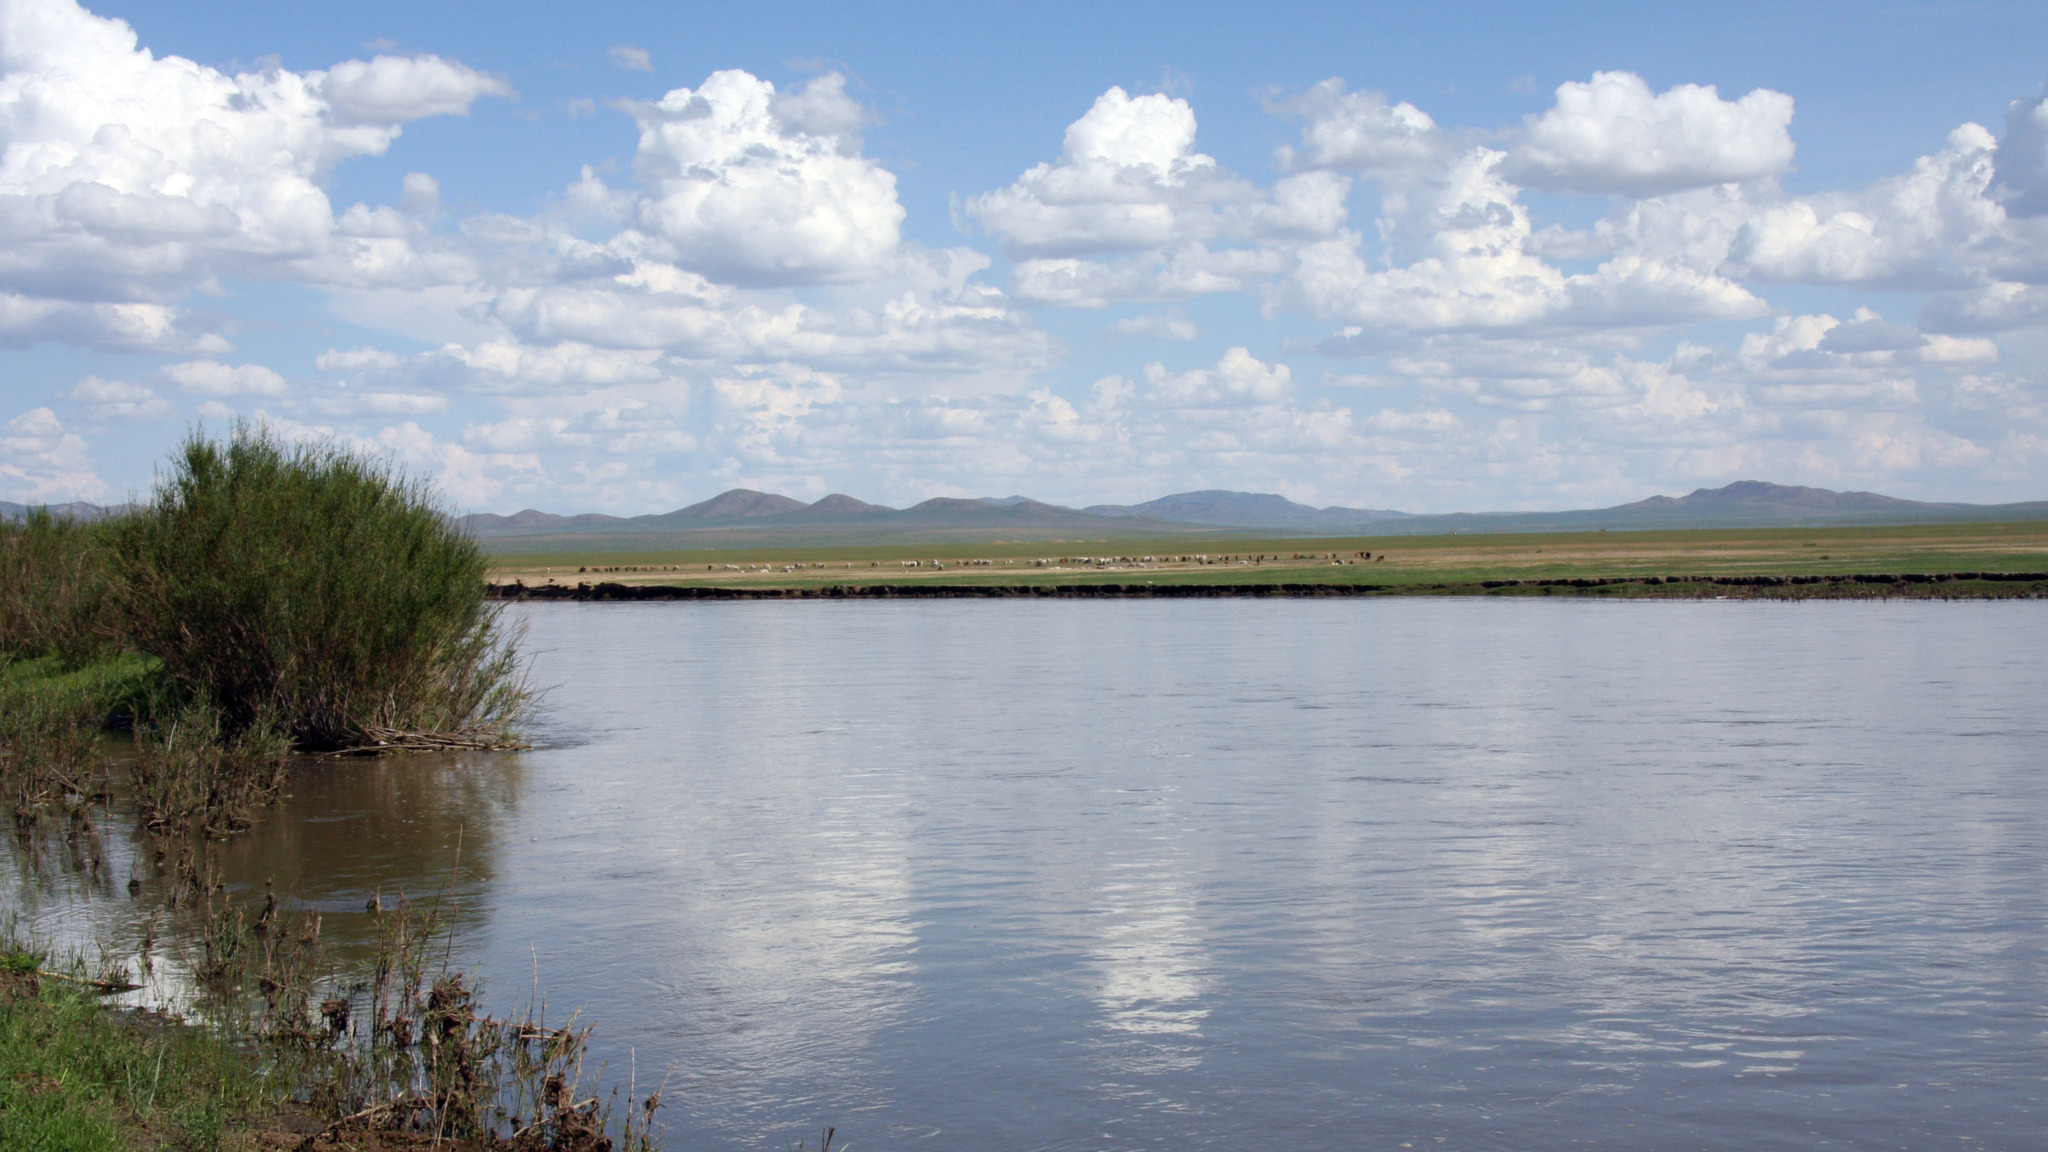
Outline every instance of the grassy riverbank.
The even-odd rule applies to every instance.
[[[108,1011],[99,1003],[99,991],[83,977],[42,974],[45,958],[27,950],[0,950],[0,1148],[57,1152],[135,1152],[144,1148],[201,1149],[221,1147],[231,1132],[280,1128],[289,1093],[260,1055],[209,1030],[190,1027],[162,1016]]]
[[[40,513],[0,525],[0,664],[35,664],[8,699],[25,704],[59,688],[62,676],[132,657],[147,661],[148,688],[128,701],[126,720],[153,732],[207,733],[225,743],[252,737],[299,749],[327,751],[415,744],[485,747],[509,743],[528,698],[514,646],[482,592],[488,562],[476,544],[448,521],[430,491],[377,460],[327,445],[286,445],[261,430],[242,428],[224,442],[196,435],[183,446],[147,504],[125,515],[88,525]]]
[[[456,1152],[651,1152],[659,1089],[642,1096],[597,1090],[604,1071],[588,1060],[589,1026],[550,1021],[537,993],[522,1010],[492,1011],[475,976],[456,965],[458,910],[451,895],[419,902],[379,891],[332,947],[322,930],[326,914],[284,893],[227,882],[239,836],[187,820],[152,823],[109,757],[120,745],[102,739],[90,773],[53,793],[0,848],[16,875],[0,928],[0,1147],[87,1152],[226,1152],[292,1148],[308,1152],[384,1152],[430,1146]],[[105,902],[123,902],[125,927],[85,932],[47,919],[52,908],[86,915]],[[294,773],[352,771],[350,763],[301,757]],[[41,909],[41,924],[73,941],[62,947],[21,929]]]
[[[507,748],[530,697],[514,642],[486,597],[483,554],[439,509],[431,493],[384,463],[329,445],[288,445],[244,427],[227,440],[189,439],[145,506],[91,525],[38,514],[0,525],[0,792],[11,806],[14,838],[2,849],[19,874],[5,904],[11,922],[61,887],[76,901],[116,900],[116,860],[125,857],[127,900],[151,906],[139,940],[92,940],[95,963],[53,961],[48,942],[0,938],[0,1148],[46,1150],[437,1147],[488,1152],[644,1151],[659,1095],[619,1102],[588,1091],[583,1065],[588,1029],[547,1025],[538,1009],[499,1016],[485,1009],[475,977],[449,965],[455,947],[440,908],[373,895],[374,955],[367,967],[336,962],[321,941],[321,914],[276,891],[240,900],[222,880],[223,850],[280,794],[294,770],[348,771],[349,762],[304,753],[373,753],[412,748]],[[177,1017],[97,1003],[99,992],[129,993]]]
[[[374,962],[364,970],[339,970],[324,962],[318,914],[288,911],[273,897],[247,908],[204,877],[206,866],[187,857],[173,870],[172,889],[187,898],[169,904],[165,937],[130,957],[102,945],[95,965],[76,955],[65,961],[17,936],[0,946],[0,1148],[58,1152],[220,1152],[294,1149],[300,1152],[385,1152],[429,1146],[454,1152],[652,1152],[659,1094],[605,1098],[592,1090],[584,1067],[590,1029],[573,1025],[549,1027],[537,1009],[501,1017],[484,1011],[475,979],[446,965],[448,938],[437,908],[416,909],[402,900],[380,912]],[[139,993],[172,965],[194,998],[176,1015],[107,999]]]
[[[652,585],[743,590],[849,590],[872,587],[1045,588],[1093,586],[1278,588],[1291,585],[1397,594],[1729,596],[1728,585],[1711,592],[1714,579],[1769,577],[1781,582],[1737,585],[1750,595],[1858,597],[1885,594],[1887,583],[1842,578],[1885,575],[1942,576],[2048,572],[2048,523],[2014,523],[1885,527],[1511,534],[1467,536],[1290,539],[1094,541],[1065,548],[1039,543],[986,545],[972,552],[894,547],[575,555],[493,555],[490,578],[500,586]],[[1940,580],[1942,594],[1973,597],[2033,594],[2021,581]],[[1912,581],[1895,581],[1892,594],[1917,595],[1932,591]]]

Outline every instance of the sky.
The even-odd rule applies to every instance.
[[[1751,479],[1978,503],[2048,498],[2048,4],[445,4],[0,0],[0,500],[110,502],[144,492],[181,438],[247,421],[385,456],[463,511],[662,512],[738,487],[904,505],[935,496],[1027,495],[1061,503],[1133,502],[1204,487],[1280,493],[1306,503],[1422,512],[1591,507]]]

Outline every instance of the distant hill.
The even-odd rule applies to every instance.
[[[124,514],[137,509],[138,505],[131,503],[102,506],[86,502],[72,502],[61,504],[29,505],[0,501],[0,520],[19,520],[34,508],[45,508],[55,517],[91,521]]]
[[[469,531],[498,548],[584,550],[782,546],[805,541],[841,544],[919,540],[1104,540],[1153,536],[1280,534],[1308,536],[1437,534],[1441,533],[1911,523],[2048,519],[2048,501],[1997,505],[1919,502],[1874,494],[1743,481],[1678,497],[1657,496],[1608,508],[1539,513],[1505,512],[1426,514],[1340,507],[1314,508],[1277,495],[1216,490],[1179,493],[1135,505],[1097,505],[1076,509],[1017,496],[977,499],[935,498],[902,510],[835,493],[810,504],[774,494],[738,488],[673,512],[646,516],[555,515],[528,510],[509,516],[477,513],[460,521]]]
[[[487,513],[475,514],[460,518],[459,523],[474,535],[481,536],[514,534],[545,531],[558,531],[601,524],[621,522],[621,518],[599,514],[584,514],[567,516],[545,513],[532,509],[526,509],[508,516]]]
[[[1100,540],[1153,536],[1295,534],[1304,536],[1432,534],[1466,532],[1662,529],[1767,526],[1927,523],[2048,519],[2048,500],[1992,505],[1912,501],[1864,491],[1845,492],[1756,481],[1740,481],[1678,497],[1656,496],[1607,508],[1549,512],[1492,512],[1431,514],[1339,507],[1315,508],[1272,494],[1211,490],[1178,493],[1134,505],[1099,504],[1077,509],[1016,496],[977,499],[935,498],[902,510],[835,493],[810,504],[777,494],[737,488],[693,505],[658,515],[553,514],[529,508],[510,515],[477,513],[457,521],[478,539],[567,549],[774,546],[809,539],[834,542],[991,539]],[[128,512],[137,505],[72,502],[46,506],[54,515],[92,521]],[[0,520],[19,520],[32,506],[0,500]]]
[[[1172,521],[1230,527],[1299,528],[1321,531],[1342,531],[1393,520],[1410,518],[1411,514],[1394,511],[1332,507],[1319,509],[1294,502],[1275,494],[1258,494],[1219,490],[1205,490],[1171,495],[1136,505],[1093,505],[1081,510],[1087,514],[1115,517],[1143,516]]]
[[[1964,509],[2001,506],[1979,506],[1963,504],[1932,504],[1895,498],[1868,492],[1838,492],[1817,488],[1780,485],[1757,481],[1739,481],[1718,489],[1699,489],[1686,496],[1677,498],[1658,496],[1612,508],[1610,512],[1638,512],[1646,514],[1707,515],[1744,514],[1768,518],[1816,515],[1915,514],[1924,509]]]
[[[745,489],[734,489],[697,504],[665,514],[645,519],[662,526],[683,526],[728,522],[805,513],[809,506],[792,498]],[[847,501],[858,504],[848,496]]]
[[[1770,526],[1926,523],[2048,519],[2048,501],[1987,505],[1911,501],[1867,492],[1844,492],[1755,481],[1739,481],[1717,489],[1700,489],[1680,498],[1657,496],[1609,508],[1548,513],[1465,513],[1412,517],[1389,531],[1400,533],[1435,533],[1457,531],[1513,531],[1663,529]]]
[[[809,505],[785,496],[737,488],[702,502],[667,513],[624,518],[596,515],[554,516],[529,510],[510,516],[479,514],[463,517],[460,524],[484,541],[520,541],[520,546],[568,548],[737,547],[802,539],[828,540],[840,543],[913,539],[1031,539],[1186,534],[1187,525],[1144,516],[1111,519],[1020,497],[992,500],[936,497],[905,509],[867,503],[843,494],[831,494]]]

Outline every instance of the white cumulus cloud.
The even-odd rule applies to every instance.
[[[507,81],[435,55],[408,57],[381,55],[368,61],[348,60],[312,77],[331,110],[331,117],[345,123],[396,125],[436,115],[465,115],[475,101],[485,96],[510,97],[515,93]]]
[[[1383,94],[1369,90],[1347,91],[1343,79],[1332,78],[1319,83],[1298,97],[1271,105],[1276,113],[1304,120],[1301,147],[1282,146],[1276,155],[1282,167],[1297,170],[1324,168],[1346,169],[1377,177],[1404,177],[1439,160],[1447,142],[1433,119],[1410,103],[1390,103]]]
[[[1508,178],[1529,186],[1560,191],[1642,196],[1779,175],[1791,166],[1795,148],[1789,131],[1794,100],[1783,93],[1759,88],[1734,101],[1721,99],[1715,87],[1684,84],[1657,95],[1641,77],[1629,72],[1596,72],[1590,81],[1560,84],[1553,108],[1526,121],[1504,167]]]
[[[283,376],[261,364],[228,365],[212,360],[200,360],[168,365],[159,370],[161,375],[184,391],[205,396],[219,398],[238,396],[277,396],[289,391]]]
[[[1946,149],[1917,161],[1910,172],[1878,182],[1863,191],[1766,201],[1755,206],[1730,243],[1726,264],[1734,274],[1763,281],[1822,283],[1890,283],[1921,288],[1946,287],[1983,279],[1983,270],[1994,270],[2014,253],[1995,242],[2004,225],[2004,210],[1985,194],[1992,179],[1997,144],[1986,129],[1968,123],[1951,133]]]
[[[1274,275],[1285,266],[1284,248],[1334,235],[1346,220],[1350,177],[1334,172],[1308,171],[1284,178],[1267,190],[1221,169],[1213,158],[1195,150],[1196,119],[1188,101],[1159,94],[1133,96],[1114,86],[1068,127],[1060,159],[1034,166],[1009,186],[969,198],[962,207],[1015,258],[1012,285],[1022,300],[1094,308],[1119,300],[1174,299],[1207,293],[1243,290]]]
[[[2006,119],[2007,133],[1997,146],[1995,161],[1995,195],[2013,216],[2030,217],[2048,215],[2048,93],[2034,98],[2015,100],[2009,106]]]
[[[1372,336],[1364,329],[1408,331],[1485,330],[1656,325],[1762,316],[1767,306],[1737,283],[1691,267],[1632,254],[1618,255],[1588,273],[1567,274],[1535,253],[1528,210],[1500,170],[1503,153],[1476,147],[1461,156],[1425,186],[1387,198],[1381,233],[1389,238],[1394,267],[1375,268],[1367,258],[1361,234],[1348,232],[1333,240],[1304,247],[1277,299],[1359,326],[1343,337]]]
[[[175,309],[161,304],[79,302],[0,292],[0,345],[19,347],[45,340],[130,352],[225,352],[228,343],[216,334],[185,330]]]
[[[1114,86],[1068,127],[1059,161],[1035,165],[1010,186],[968,198],[963,208],[1018,258],[1063,259],[1096,254],[1152,252],[1218,239],[1319,238],[1330,234],[1343,223],[1349,180],[1331,172],[1309,172],[1285,179],[1267,191],[1220,168],[1213,158],[1195,150],[1196,120],[1188,101],[1159,94],[1133,96]]]
[[[318,278],[314,265],[331,258],[345,266],[360,254],[335,251],[337,226],[321,182],[330,166],[346,157],[382,153],[410,119],[464,111],[480,95],[509,93],[503,82],[439,57],[380,57],[305,74],[275,68],[232,75],[174,56],[157,57],[140,46],[126,23],[96,16],[69,0],[11,0],[0,8],[0,290],[27,302],[10,309],[14,339],[42,337],[115,346],[190,346],[204,336],[180,332],[176,300],[224,274]],[[110,305],[158,307],[159,314],[82,314]]]
[[[844,78],[834,73],[814,79],[794,101],[780,101],[774,85],[740,70],[716,72],[696,89],[680,88],[635,111],[641,133],[634,169],[648,192],[637,207],[637,223],[676,265],[723,283],[766,285],[856,281],[884,274],[897,251],[904,211],[897,198],[895,176],[859,151],[860,106],[843,92]]]
[[[176,414],[176,407],[146,386],[130,382],[86,376],[63,394],[63,398],[82,404],[92,419],[145,422],[166,419]]]
[[[81,436],[67,428],[49,407],[38,407],[16,416],[0,427],[0,495],[24,503],[62,502],[78,499],[104,499],[106,487],[93,468],[87,443]]]
[[[1144,373],[1149,400],[1171,406],[1206,407],[1278,403],[1288,399],[1294,388],[1289,367],[1284,364],[1270,364],[1253,357],[1245,347],[1235,347],[1227,350],[1214,367],[1173,374],[1161,363],[1148,363]]]
[[[1133,97],[1115,86],[1098,98],[1088,112],[1068,127],[1060,160],[1034,166],[1009,187],[969,198],[965,211],[1002,240],[1007,250],[1022,256],[1070,256],[1087,253],[1143,250],[1214,235],[1220,224],[1215,211],[1219,205],[1255,201],[1258,192],[1248,183],[1221,172],[1213,158],[1195,151],[1196,119],[1188,101],[1157,94]]]

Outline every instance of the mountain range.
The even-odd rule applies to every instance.
[[[1100,537],[1260,532],[1311,535],[1397,535],[1465,532],[1922,523],[2048,519],[2048,501],[1992,505],[1911,501],[1877,494],[1742,481],[1677,497],[1658,496],[1607,508],[1566,511],[1417,514],[1391,510],[1307,506],[1276,495],[1213,490],[1180,493],[1133,505],[1098,504],[1075,509],[1018,496],[976,499],[936,498],[900,510],[835,494],[810,504],[779,495],[740,489],[664,514],[622,518],[597,515],[560,516],[528,510],[509,516],[478,513],[461,521],[478,538],[605,536],[680,533],[768,538],[823,535],[841,539],[1006,534],[1015,538]]]
[[[2048,501],[1988,505],[1913,501],[1875,494],[1742,481],[1677,497],[1658,496],[1606,508],[1555,512],[1409,513],[1390,510],[1307,506],[1277,495],[1214,490],[1179,493],[1132,505],[1097,504],[1077,509],[1016,496],[978,499],[934,498],[901,510],[834,493],[810,504],[781,495],[738,488],[669,513],[628,517],[589,513],[563,516],[529,509],[510,515],[482,513],[459,517],[458,524],[496,549],[775,545],[806,538],[848,543],[917,539],[1089,539],[1196,534],[1395,535],[1477,532],[1926,523],[2048,519]],[[54,514],[90,520],[129,509],[78,502],[49,506]],[[27,509],[22,504],[0,502],[0,519],[18,519]]]
[[[784,496],[736,488],[702,502],[666,513],[623,518],[591,514],[560,516],[529,509],[509,516],[473,514],[459,521],[473,534],[484,539],[514,536],[607,536],[744,531],[748,534],[827,536],[839,539],[875,537],[980,535],[1006,532],[1019,537],[1048,537],[1062,533],[1101,533],[1109,527],[1127,534],[1184,533],[1187,525],[1137,513],[1127,521],[1019,497],[1000,499],[933,498],[903,510],[869,503],[837,493],[808,504]]]
[[[0,500],[0,521],[21,520],[32,508],[43,508],[55,517],[89,521],[125,513],[137,509],[139,505],[128,503],[106,506],[79,501],[60,504],[38,505],[27,505]]]

